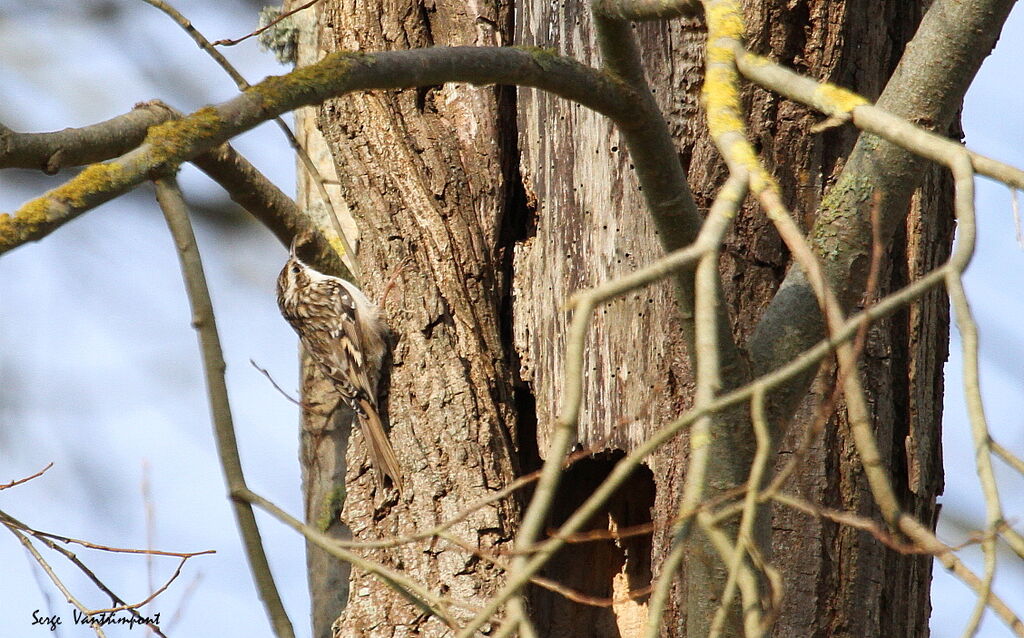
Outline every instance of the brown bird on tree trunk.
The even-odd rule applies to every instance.
[[[277,285],[278,304],[283,316],[298,334],[306,350],[333,384],[342,399],[356,413],[371,462],[380,472],[389,477],[396,489],[401,490],[401,469],[379,415],[378,404],[378,383],[383,359],[387,350],[386,327],[376,306],[353,284],[340,278],[320,273],[300,260],[296,253],[296,239],[291,243],[290,256],[278,278]]]

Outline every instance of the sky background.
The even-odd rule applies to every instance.
[[[54,461],[47,475],[0,495],[0,508],[37,528],[111,545],[183,551],[218,550],[215,555],[193,558],[176,584],[149,607],[169,636],[217,634],[226,638],[271,634],[244,560],[213,445],[198,350],[174,248],[148,184],[64,226],[42,241],[0,256],[0,483],[28,475]],[[126,112],[136,102],[159,98],[186,112],[236,95],[235,85],[184,33],[157,10],[137,0],[0,0],[0,121],[17,131],[36,132],[86,125]],[[277,312],[273,285],[286,251],[254,220],[234,209],[217,186],[186,164],[179,178],[191,206],[228,364],[228,380],[243,463],[251,487],[295,514],[301,513],[297,453],[297,411],[248,362],[253,358],[289,391],[297,386],[296,338]],[[982,334],[982,389],[991,428],[999,441],[1024,456],[1024,338],[1018,322],[1024,315],[1024,250],[1017,242],[1008,188],[978,179],[979,246],[965,281]],[[1018,6],[967,97],[963,116],[968,145],[975,151],[1024,167],[1024,99],[1020,61],[1024,56],[1024,11]],[[961,388],[960,340],[955,333],[947,374],[945,429],[946,485],[939,536],[957,544],[984,519]],[[3,635],[29,635],[34,610],[71,617],[66,604],[12,536],[0,534],[0,625]],[[274,572],[298,636],[309,636],[304,549],[299,536],[257,513]],[[272,123],[232,140],[237,149],[287,192],[294,192],[294,167],[290,148]],[[254,28],[257,4],[240,0],[175,2],[210,40],[241,35]],[[145,558],[75,550],[116,591],[134,603],[151,589]],[[975,597],[937,565],[933,596],[933,636],[959,636]],[[10,169],[0,172],[0,210],[8,211],[68,178]],[[224,51],[251,81],[286,71],[251,41]],[[1018,613],[1024,613],[1024,571],[1019,560],[1004,557],[996,589]],[[1024,508],[1024,480],[996,462],[1008,518],[1019,526]],[[88,606],[104,606],[106,600],[55,558],[54,564]],[[154,560],[154,581],[159,584],[174,571],[175,559]],[[1012,635],[990,614],[981,629],[983,637]],[[61,637],[91,636],[91,630],[64,626]],[[147,541],[147,501],[156,536]],[[126,629],[111,629],[108,636],[130,635]],[[145,475],[150,497],[142,497]]]

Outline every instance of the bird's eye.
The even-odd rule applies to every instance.
[[[293,265],[291,268],[291,272],[295,274],[297,274],[301,271],[301,267],[298,265]]]

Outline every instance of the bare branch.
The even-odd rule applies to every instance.
[[[628,22],[595,15],[594,20],[599,44],[607,73],[625,80],[636,93],[637,121],[631,125],[619,122],[649,211],[658,231],[658,237],[666,253],[685,247],[695,240],[701,228],[701,220],[687,182],[686,174],[677,158],[675,145],[645,77],[639,49],[631,26]],[[716,310],[723,377],[729,380],[729,387],[735,387],[749,379],[749,368],[732,338],[731,323],[724,305],[720,305]],[[694,282],[689,273],[680,272],[675,279],[675,289],[684,341],[690,347],[691,359],[695,351],[694,300]]]
[[[425,613],[438,618],[451,628],[455,630],[458,626],[457,620],[448,612],[448,606],[457,606],[476,612],[475,606],[434,594],[417,582],[401,573],[364,558],[344,548],[334,539],[291,516],[271,502],[244,487],[236,496],[246,502],[256,505],[283,523],[300,533],[308,540],[335,557],[376,576],[386,583]]]
[[[200,257],[184,200],[173,178],[164,177],[156,180],[156,195],[176,245],[193,315],[192,324],[198,332],[218,451],[253,577],[276,635],[280,638],[294,638],[294,631],[285,611],[271,573],[251,506],[237,498],[236,494],[246,488],[233,427],[233,423],[224,375],[225,366],[212,305]]]
[[[21,479],[17,479],[5,484],[0,485],[0,491],[11,488],[30,481],[40,476],[53,467],[53,462],[50,462],[41,470],[31,475]]]
[[[1010,0],[935,0],[930,7],[876,106],[894,116],[928,124],[935,131],[947,130],[969,84],[991,47],[1014,2]],[[873,205],[874,192],[880,193],[882,237],[894,237],[893,229],[905,216],[910,195],[923,175],[924,160],[915,155],[920,149],[908,151],[863,133],[834,185],[828,190],[819,207],[811,235],[812,248],[822,257],[826,279],[835,289],[844,308],[854,304],[863,293],[865,272],[859,266],[868,252],[872,234],[863,208]],[[815,300],[800,268],[791,268],[782,286],[790,293],[774,297],[749,341],[751,355],[757,372],[770,370],[824,335],[824,324],[810,309]],[[811,381],[808,377],[774,394],[770,411],[790,415]],[[839,101],[847,112],[863,102],[843,99]],[[829,88],[818,89],[819,97],[830,93]],[[789,336],[780,339],[781,329]]]
[[[745,77],[761,86],[834,117],[840,117],[864,131],[871,133],[927,159],[941,163],[950,153],[961,152],[964,146],[956,141],[922,128],[909,121],[869,103],[862,97],[838,86],[813,80],[746,50],[739,49],[736,58],[737,67]],[[999,161],[968,151],[975,171],[1016,188],[1024,188],[1024,171]]]
[[[40,566],[55,585],[65,597],[66,600],[84,614],[89,615],[89,610],[73,595],[56,574],[48,563],[25,536],[13,526],[9,525],[4,525],[22,544],[32,557]],[[90,626],[99,638],[105,638],[105,634],[99,625],[93,624]]]
[[[285,121],[279,116],[273,118],[306,169],[311,174],[323,201],[330,213],[335,233],[341,244],[341,250],[334,251],[347,261],[346,266],[352,272],[347,274],[351,279],[354,274],[357,281],[359,276],[357,259],[344,233],[324,184],[324,179]],[[210,55],[219,66],[232,78],[238,89],[244,91],[252,86],[243,76],[208,40],[202,33],[198,31],[186,17],[166,2],[162,0],[142,0],[159,9],[181,26],[203,51]],[[300,7],[297,11],[306,7]]]
[[[984,558],[984,574],[976,603],[963,635],[969,638],[977,632],[986,609],[990,604],[997,563],[995,532],[1003,525],[1004,519],[992,463],[991,440],[980,389],[978,353],[978,331],[962,283],[963,270],[968,264],[967,259],[957,260],[958,267],[947,272],[946,286],[961,336],[963,364],[963,386],[974,447],[976,469],[985,504],[986,514],[986,533],[981,545]],[[970,208],[973,219],[973,173],[968,159],[961,159],[958,187],[957,203],[965,208]],[[961,224],[958,241],[964,255],[973,255],[976,239],[974,221]]]
[[[609,18],[620,20],[641,21],[687,17],[698,15],[702,10],[701,2],[697,0],[593,0],[591,6],[594,14]]]
[[[157,99],[137,106],[133,111],[104,122],[80,128],[44,133],[17,133],[0,126],[0,168],[40,168],[48,172],[47,165],[56,169],[109,159],[141,144],[151,126],[183,117],[178,111]],[[346,277],[350,274],[327,239],[299,209],[292,200],[227,143],[192,158],[194,164],[226,190],[231,199],[247,210],[268,227],[286,247],[296,234],[305,233],[313,239],[308,250],[312,261],[322,272]],[[5,222],[0,215],[0,227]]]
[[[244,208],[271,230],[284,246],[288,246],[294,236],[301,234],[312,238],[305,250],[309,251],[310,261],[319,271],[351,279],[351,275],[327,237],[317,228],[308,215],[303,213],[292,199],[228,144],[224,144],[192,159],[193,164],[224,188],[232,200]]]
[[[32,528],[3,512],[0,512],[0,519],[6,527],[30,534],[52,550],[61,554],[91,580],[97,588],[107,594],[117,606],[104,610],[88,610],[89,614],[103,613],[126,610],[141,623],[150,628],[156,635],[166,638],[160,628],[142,616],[138,609],[164,591],[166,586],[157,592],[151,587],[155,593],[142,602],[134,604],[129,604],[116,594],[86,565],[72,552],[66,548],[59,545],[53,539],[64,540],[64,537],[46,533]],[[102,546],[93,546],[89,543],[68,538],[65,542],[73,542],[97,549],[130,553],[136,553],[132,550],[116,550]],[[163,553],[181,558],[178,571],[190,557],[211,552],[200,552],[189,554]],[[178,576],[175,574],[167,583],[167,587]],[[150,551],[145,553],[152,555],[157,552]]]
[[[311,7],[321,0],[311,0],[299,6],[287,11],[283,12],[274,19],[265,25],[246,35],[236,39],[223,39],[212,42],[212,46],[234,46],[252,37],[256,36],[273,27],[283,20],[303,10]]]
[[[1013,454],[1011,451],[994,440],[990,440],[990,444],[992,451],[996,454],[1015,470],[1024,476],[1024,460]]]
[[[48,174],[54,174],[63,168],[94,163],[122,155],[142,143],[149,128],[175,117],[175,113],[160,101],[137,104],[132,111],[96,124],[80,128],[69,128],[59,131],[43,133],[17,133],[0,124],[0,168],[21,168],[38,169]]]
[[[706,247],[697,267],[697,291],[695,319],[696,332],[697,384],[694,400],[695,408],[699,409],[713,401],[722,386],[720,363],[718,358],[719,338],[717,332],[719,303],[718,258],[724,235],[745,197],[748,185],[747,173],[732,174],[720,191],[710,212],[706,224],[707,234]],[[650,637],[659,635],[663,613],[674,578],[688,552],[693,515],[700,507],[709,478],[716,487],[719,483],[715,476],[725,463],[716,459],[716,468],[709,471],[714,438],[718,437],[712,414],[693,420],[690,432],[690,455],[676,524],[673,529],[671,549],[661,565],[661,572],[650,599],[646,636]],[[738,454],[734,458],[736,463],[746,464],[747,459]]]
[[[766,473],[768,462],[774,449],[765,408],[765,393],[756,389],[751,401],[751,419],[757,443],[757,450],[751,467],[742,514],[733,555],[728,559],[724,559],[728,566],[728,574],[723,594],[712,622],[709,638],[716,638],[720,636],[726,622],[738,584],[742,582],[749,583],[752,578],[750,571],[744,569],[744,563],[750,547],[758,548],[755,532],[755,524],[758,518],[759,491]],[[763,634],[763,622],[757,606],[750,605],[744,614],[745,632],[747,636],[758,636]],[[708,524],[715,524],[708,519]]]

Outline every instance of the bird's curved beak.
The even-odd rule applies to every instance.
[[[291,259],[297,259],[297,254],[296,252],[299,240],[299,236],[297,233],[293,238],[291,242],[289,250]]]

